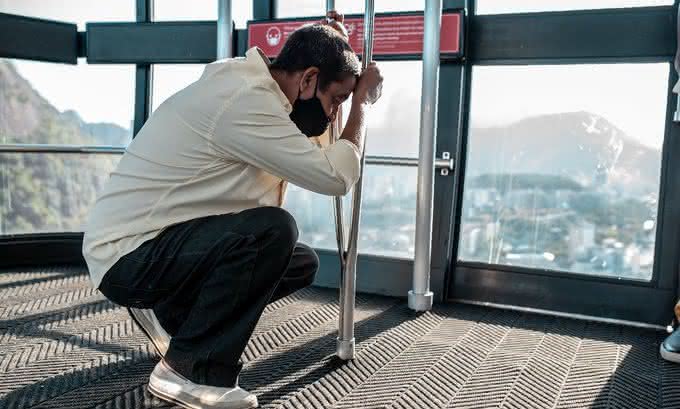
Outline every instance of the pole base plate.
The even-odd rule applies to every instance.
[[[343,340],[337,337],[337,356],[341,359],[346,361],[354,359],[355,351],[355,338],[348,340]]]
[[[415,293],[412,290],[408,292],[408,304],[409,308],[413,310],[418,312],[427,311],[431,310],[433,303],[433,292],[429,291],[423,294],[419,294]]]

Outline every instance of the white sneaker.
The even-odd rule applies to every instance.
[[[163,329],[154,313],[152,309],[146,309],[128,308],[128,309],[134,321],[139,325],[155,346],[162,358],[167,352],[171,338],[167,332]]]
[[[232,388],[218,387],[196,384],[180,375],[162,360],[156,366],[151,374],[148,386],[148,390],[154,395],[162,399],[189,409],[217,408],[224,409],[248,409],[258,407],[257,397],[239,387]]]
[[[680,363],[680,329],[676,328],[674,332],[669,335],[662,343],[660,346],[660,354],[662,358],[668,361],[676,363]]]

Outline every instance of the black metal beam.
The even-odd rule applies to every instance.
[[[153,20],[153,9],[154,7],[153,0],[136,0],[136,22],[149,22]]]
[[[151,82],[152,78],[152,73],[150,65],[146,64],[140,64],[136,66],[135,89],[135,108],[134,115],[133,138],[139,132],[150,114],[150,110],[152,94],[152,86]]]
[[[86,57],[86,33],[84,32],[78,32],[77,35],[77,57],[79,58]]]
[[[91,23],[87,25],[88,40],[87,45],[88,63],[146,63],[150,64],[161,63],[197,63],[214,61],[216,57],[216,22],[212,21],[202,22],[168,22],[146,23]]]
[[[526,60],[543,60],[642,58],[671,57],[675,52],[675,39],[674,12],[672,7],[649,7],[645,8],[616,9],[558,12],[475,16],[471,19],[469,58],[475,63],[514,63]]]
[[[268,20],[276,18],[277,0],[253,0],[253,20]]]
[[[357,292],[361,292],[394,296],[405,297],[411,288],[411,281],[413,266],[412,260],[390,258],[373,255],[360,254],[358,258],[356,284]],[[339,261],[337,251],[321,249],[316,250],[320,260],[320,268],[314,284],[323,287],[338,288],[340,281]]]
[[[678,96],[670,90],[679,78],[673,66],[669,64],[669,72],[665,137],[662,152],[662,161],[657,229],[655,252],[655,275],[658,275],[658,283],[661,288],[676,289],[676,296],[680,296],[680,290],[678,286],[680,271],[680,186],[677,176],[680,172],[680,124],[673,121]],[[672,316],[672,310],[668,310],[668,315]]]
[[[216,23],[211,21],[191,22],[186,22],[126,23],[93,23],[87,25],[88,31],[87,51],[88,63],[97,64],[116,64],[133,63],[156,64],[208,63],[216,60]],[[234,45],[237,55],[244,55],[247,45],[247,30],[234,30]]]
[[[235,51],[234,56],[245,56],[248,46],[248,36],[247,29],[240,29],[234,31],[234,49]]]
[[[472,62],[468,58],[462,65],[446,68],[442,65],[442,70],[452,70],[451,79],[459,88],[451,90],[449,97],[458,99],[457,103],[459,110],[456,114],[458,121],[449,125],[456,128],[451,128],[452,135],[444,140],[439,136],[438,144],[449,149],[455,161],[454,171],[442,193],[442,199],[448,202],[440,204],[442,215],[441,223],[448,219],[449,231],[440,233],[440,237],[447,237],[449,244],[449,248],[446,254],[447,260],[445,279],[446,298],[450,298],[453,293],[454,279],[456,272],[458,245],[459,245],[460,225],[466,164],[469,111],[470,107],[472,72]],[[470,39],[472,27],[470,23],[471,18],[469,13],[475,6],[475,0],[468,0],[464,26],[466,38]],[[464,45],[464,55],[468,55],[473,41],[466,41]],[[444,117],[440,111],[440,119],[449,122],[451,118]],[[447,91],[440,89],[440,93]],[[453,105],[449,111],[453,111]],[[444,254],[438,257],[443,258]]]
[[[431,289],[435,294],[437,300],[444,299],[446,293],[445,278],[450,269],[453,244],[453,219],[456,172],[451,172],[445,176],[435,170],[435,185],[433,209],[432,255],[431,264]],[[440,72],[437,130],[437,157],[441,157],[443,152],[448,152],[454,159],[454,164],[460,160],[456,147],[460,137],[463,106],[462,91],[464,87],[464,65],[457,63],[441,64]]]
[[[83,233],[50,233],[48,234],[33,234],[0,236],[0,254],[4,254],[0,259],[0,268],[4,268],[28,265],[71,264],[84,265],[85,263],[82,252]]]
[[[442,8],[445,9],[465,9],[466,7],[466,0],[444,0],[442,4]]]
[[[658,60],[672,57],[675,52],[675,36],[668,34],[674,32],[674,12],[672,7],[651,7],[645,8],[538,13],[511,15],[490,15],[467,17],[469,28],[466,44],[469,59],[473,62],[485,64],[557,62],[596,62],[630,60]],[[88,63],[201,63],[212,62],[216,57],[216,22],[197,22],[119,23],[88,23],[87,43]],[[255,1],[255,19],[271,18],[274,10],[270,2]],[[246,31],[237,29],[235,42],[240,49],[245,42]]]
[[[551,310],[570,313],[641,322],[665,326],[670,323],[673,305],[675,301],[675,291],[671,289],[662,289],[646,286],[636,286],[629,283],[594,282],[577,278],[527,274],[521,274],[501,270],[472,268],[459,265],[452,279],[453,292],[449,295],[450,299],[462,299]]]
[[[152,91],[152,66],[148,63],[136,64],[135,97],[135,104],[133,130],[133,138],[135,137],[144,124],[151,113]],[[139,23],[150,23],[153,19],[153,0],[136,0],[136,21]]]
[[[0,13],[0,57],[76,64],[78,55],[78,37],[77,26],[72,24]]]

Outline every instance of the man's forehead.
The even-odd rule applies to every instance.
[[[330,84],[329,90],[334,94],[340,95],[347,94],[352,92],[356,84],[356,79],[353,77],[349,77],[342,81],[335,81]]]

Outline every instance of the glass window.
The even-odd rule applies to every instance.
[[[458,255],[461,260],[549,269],[648,280],[652,275],[660,177],[661,153],[664,135],[669,64],[643,64],[475,67],[473,71],[467,159]]]
[[[0,12],[72,23],[77,24],[78,30],[85,31],[85,22],[124,21],[136,21],[136,8],[134,0],[70,0],[66,1],[60,0],[0,0]]]
[[[496,14],[511,13],[572,10],[612,8],[622,8],[644,6],[652,6],[669,5],[673,4],[673,0],[511,0],[477,0],[476,5],[476,14]]]
[[[291,0],[287,1],[276,1],[276,17],[279,18],[300,17],[317,16],[321,16],[325,15],[325,10],[326,4],[325,0]]]
[[[33,143],[125,146],[130,141],[134,107],[135,70],[133,65],[88,65],[81,58],[78,65],[57,64],[40,62],[0,59],[0,143]]]
[[[410,11],[424,10],[424,0],[378,0],[374,2],[375,11],[376,13],[385,12]],[[365,9],[365,0],[335,0],[337,10],[345,14],[363,14]]]
[[[321,16],[325,15],[326,2],[323,0],[292,0],[277,2],[277,17],[281,18],[288,17]],[[424,9],[424,0],[379,0],[375,2],[375,12],[411,11]],[[335,4],[338,11],[345,14],[364,14],[365,0],[336,0]]]
[[[188,2],[184,0],[154,0],[154,21],[171,21],[194,20],[216,20],[218,17],[218,1],[214,0],[194,2]],[[231,1],[232,15],[236,28],[245,28],[247,21],[252,19],[253,14],[252,7],[252,1]]]
[[[200,78],[205,66],[204,64],[184,64],[172,65],[158,64],[153,66],[152,108],[153,111],[165,100],[174,94]]]
[[[83,231],[83,226],[90,208],[121,156],[117,155],[40,154],[12,154],[2,153],[0,157],[0,235],[54,232],[74,232]]]
[[[383,83],[383,92],[379,101],[371,107],[367,117],[367,132],[366,147],[368,155],[411,157],[417,157],[419,136],[422,72],[422,61],[381,61],[378,65],[384,78]],[[351,107],[351,97],[343,106],[343,118],[346,123]]]
[[[374,254],[402,258],[413,258],[415,237],[415,217],[417,168],[397,167],[369,166],[365,170],[359,245],[359,252],[366,254]],[[337,250],[334,220],[334,198],[313,193],[291,185],[288,190],[284,207],[295,217],[300,233],[300,240],[314,247]],[[344,198],[344,222],[349,226],[351,211],[351,193]]]
[[[417,157],[419,132],[421,87],[419,85],[422,80],[422,61],[379,62],[384,78],[383,96],[371,109],[368,115],[367,122],[368,131],[367,138],[367,154],[372,155],[399,156],[404,157]],[[154,66],[152,104],[153,111],[166,99],[200,77],[205,65],[185,64],[181,65],[167,65],[159,64]],[[351,105],[351,98],[344,106],[344,119],[347,119]]]

